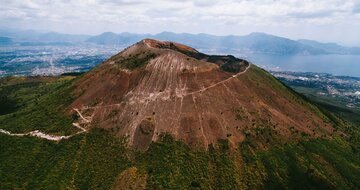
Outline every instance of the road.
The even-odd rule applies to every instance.
[[[80,131],[71,135],[65,136],[60,136],[48,134],[42,132],[38,130],[31,131],[26,133],[12,133],[9,131],[2,129],[0,129],[0,133],[11,136],[17,136],[21,137],[26,136],[30,136],[44,139],[52,141],[58,141],[71,138],[71,137],[82,133],[86,132],[88,131],[84,128],[79,125],[81,124],[76,123],[72,123],[73,126],[79,129],[80,129]],[[85,119],[82,115],[79,110],[75,109],[74,109],[79,115],[86,123],[90,122],[89,120]]]

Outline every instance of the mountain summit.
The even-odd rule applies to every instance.
[[[74,93],[78,98],[71,104],[70,109],[80,115],[78,122],[82,127],[98,127],[107,129],[119,136],[127,136],[129,145],[141,150],[146,149],[151,142],[157,140],[162,133],[167,133],[193,147],[207,148],[209,144],[215,143],[220,139],[228,139],[231,145],[235,145],[246,138],[257,133],[255,129],[265,129],[276,135],[286,138],[293,137],[297,134],[305,134],[309,136],[318,136],[330,133],[333,128],[322,119],[321,112],[294,93],[265,71],[246,61],[229,55],[206,55],[190,47],[178,43],[145,39],[123,50],[80,78],[76,83]]]

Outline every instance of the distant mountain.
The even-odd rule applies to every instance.
[[[11,38],[5,37],[0,37],[0,45],[9,45],[13,44],[13,42]]]
[[[86,41],[99,44],[116,44],[129,45],[144,38],[153,38],[161,40],[177,41],[181,43],[200,49],[221,51],[229,53],[258,53],[287,55],[290,54],[324,54],[328,52],[321,49],[300,43],[296,41],[263,33],[254,33],[244,36],[217,36],[205,34],[193,34],[183,33],[179,34],[168,32],[163,32],[155,35],[147,34],[132,34],[126,33],[117,34],[108,32],[90,38]]]
[[[142,34],[138,34],[126,33],[117,34],[110,32],[106,32],[96,36],[91,37],[86,41],[88,42],[105,45],[108,44],[117,44],[128,45],[147,37],[151,35]]]
[[[88,35],[82,35],[64,34],[52,32],[48,32],[50,33],[44,33],[38,36],[37,39],[38,41],[45,42],[65,42],[74,43],[83,42],[87,40],[90,36]]]
[[[262,33],[252,33],[246,36],[236,37],[238,36],[229,36],[225,44],[229,47],[239,48],[243,50],[248,50],[251,52],[257,53],[276,54],[286,55],[291,54],[322,54],[327,53],[321,49],[314,48],[310,46],[304,45],[292,40],[286,38],[275,36]]]
[[[6,29],[0,29],[0,36],[8,37],[13,39],[15,41],[30,41],[34,39],[35,38],[40,35],[40,32],[39,32],[32,30],[24,30]]]
[[[360,54],[360,47],[344,47],[339,45],[335,43],[322,43],[317,41],[311,40],[302,39],[297,41],[305,45],[311,46],[315,48],[322,49],[329,53],[334,54]]]
[[[69,43],[77,43],[86,41],[89,37],[92,37],[89,35],[82,35],[64,34],[53,32],[41,32],[30,30],[18,30],[0,29],[0,36],[3,36],[7,37],[12,38],[14,42],[23,43],[27,44],[42,45],[50,43],[55,44],[60,43],[58,44]]]
[[[83,43],[91,43],[103,45],[120,45],[126,47],[143,39],[150,38],[167,41],[176,41],[193,47],[209,53],[218,53],[244,55],[255,54],[291,55],[308,55],[331,54],[360,54],[360,47],[345,47],[332,43],[322,43],[310,40],[292,40],[290,39],[263,33],[253,33],[243,36],[227,35],[229,36],[218,36],[206,34],[198,34],[180,33],[164,32],[157,34],[139,34],[126,32],[118,34],[110,32],[106,32],[96,36],[86,35],[81,35],[65,34],[53,32],[42,32],[31,30],[20,30],[0,29],[0,36],[11,38],[17,45],[69,45]]]

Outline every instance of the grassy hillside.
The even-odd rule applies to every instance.
[[[113,137],[108,134],[96,130],[86,135],[80,135],[65,141],[57,143],[30,137],[11,137],[3,135],[0,136],[1,157],[0,166],[0,175],[1,179],[0,189],[95,189],[105,189],[111,186],[114,181],[117,174],[126,168],[129,163],[126,157],[125,149],[121,140]]]
[[[316,104],[321,107],[322,107],[327,110],[338,115],[342,118],[346,119],[346,120],[351,122],[355,125],[360,126],[360,111],[357,109],[353,109],[345,106],[346,102],[340,98],[336,97],[327,97],[321,96],[316,93],[319,92],[311,88],[294,86],[290,86],[293,88],[298,92],[306,96],[307,97]]]
[[[23,138],[0,135],[1,158],[0,163],[0,176],[2,180],[0,189],[20,188],[25,189],[110,189],[117,183],[131,185],[137,181],[128,180],[124,182],[124,178],[119,178],[122,174],[131,175],[125,172],[131,168],[136,168],[137,172],[129,179],[135,179],[139,176],[143,176],[143,180],[139,180],[148,189],[267,189],[357,189],[360,185],[360,151],[342,139],[330,140],[312,140],[275,146],[268,150],[256,151],[246,142],[241,144],[238,151],[230,151],[226,141],[221,141],[216,145],[209,147],[209,151],[194,151],[181,142],[175,141],[169,136],[164,136],[161,141],[152,144],[145,153],[134,152],[124,147],[123,141],[101,130],[92,130],[91,132],[59,143],[28,137]]]
[[[41,77],[21,78],[5,78],[0,80],[0,105],[1,109],[0,114],[0,128],[16,133],[27,132],[34,130],[38,130],[55,134],[69,134],[74,132],[74,128],[71,124],[71,118],[65,116],[65,109],[72,99],[70,85],[72,81],[73,77],[69,76],[64,77],[54,78]]]
[[[115,137],[107,131],[99,129],[94,129],[90,131],[59,142],[54,142],[33,137],[14,137],[0,134],[0,189],[109,189],[113,188],[154,189],[332,189],[360,189],[360,137],[358,128],[352,127],[331,113],[324,113],[334,122],[338,124],[338,130],[345,132],[342,136],[315,138],[303,137],[291,142],[280,139],[268,128],[255,128],[251,135],[235,149],[231,149],[227,140],[219,140],[218,143],[209,145],[208,150],[197,150],[191,149],[184,143],[173,139],[170,135],[164,134],[158,142],[152,143],[146,152],[138,152],[126,147],[125,140]],[[74,78],[69,76],[57,78],[26,79],[14,78],[2,79],[0,83],[0,128],[15,132],[25,132],[37,129],[54,134],[70,134],[76,131],[71,125],[72,120],[71,116],[66,116],[64,109],[72,99],[70,92]],[[273,88],[285,88],[277,85]],[[274,80],[270,75],[268,80]],[[295,94],[295,98],[301,98]]]

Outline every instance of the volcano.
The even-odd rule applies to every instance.
[[[125,49],[86,73],[49,77],[12,77],[0,79],[0,172],[0,189],[300,189],[359,189],[360,185],[360,131],[358,125],[352,125],[321,105],[295,92],[264,70],[245,60],[228,55],[207,55],[187,46],[178,43],[145,39]]]
[[[206,148],[220,139],[227,139],[233,147],[238,143],[243,141],[257,131],[255,129],[268,129],[284,139],[288,139],[300,134],[312,137],[317,137],[329,134],[334,130],[331,125],[317,108],[277,80],[267,72],[245,60],[236,58],[230,55],[207,55],[185,45],[172,42],[159,41],[151,39],[145,39],[123,50],[87,73],[76,82],[73,94],[77,97],[69,108],[69,112],[79,115],[76,125],[86,128],[97,127],[107,129],[117,136],[126,137],[129,145],[140,150],[145,150],[151,142],[157,141],[162,134],[166,133],[172,135],[175,139],[183,141],[191,147]]]

